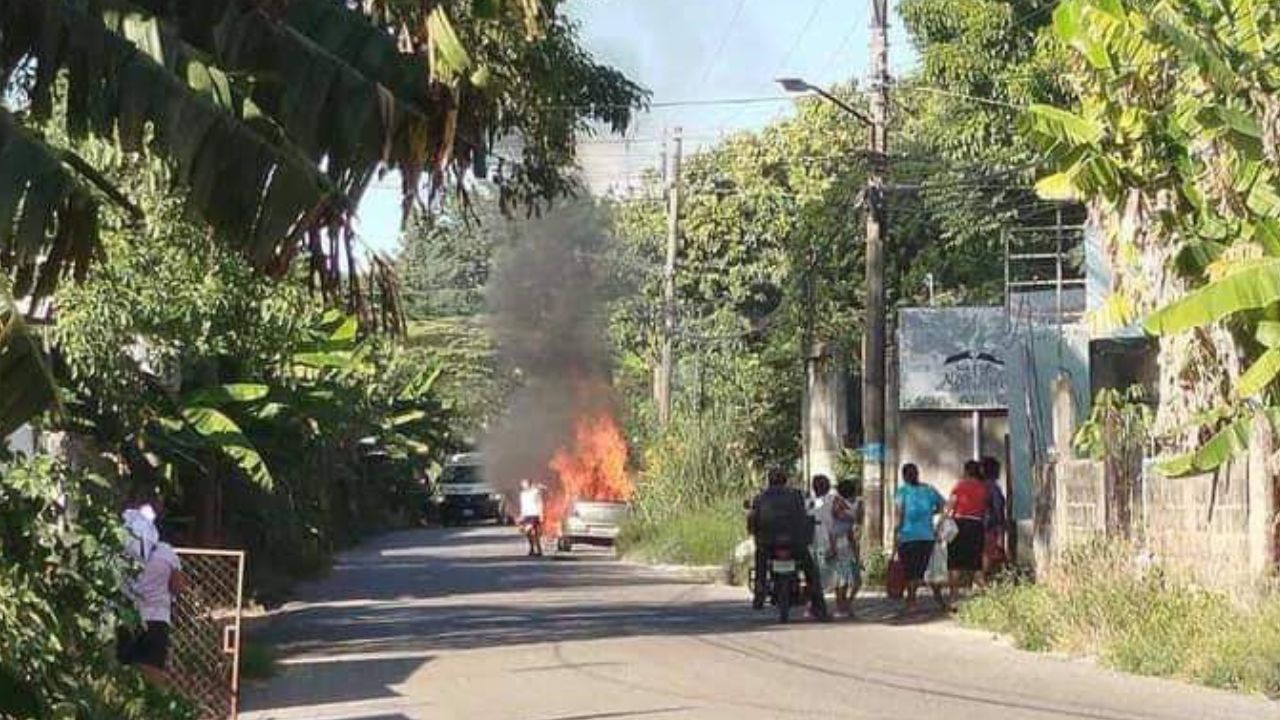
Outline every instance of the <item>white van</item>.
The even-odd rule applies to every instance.
[[[476,520],[493,520],[504,525],[511,521],[506,509],[505,497],[484,478],[484,469],[481,455],[477,453],[464,453],[450,456],[446,461],[435,490],[442,523],[450,525]]]

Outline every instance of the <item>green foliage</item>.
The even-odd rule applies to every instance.
[[[0,280],[0,386],[6,389],[0,401],[0,437],[7,437],[23,423],[48,407],[57,405],[57,387],[46,361],[38,337],[24,322],[2,280]]]
[[[867,553],[863,559],[865,566],[863,579],[866,586],[873,587],[885,587],[888,575],[888,566],[891,560],[891,554],[887,552]]]
[[[1280,599],[1273,597],[1245,606],[1228,597],[1177,582],[1155,567],[1139,569],[1132,560],[1132,547],[1094,542],[1074,549],[1065,556],[1062,568],[1041,584],[1004,583],[995,585],[960,608],[963,623],[1011,636],[1021,648],[1040,651],[1053,650],[1098,657],[1107,665],[1126,672],[1177,678],[1223,688],[1280,696]]]
[[[1044,208],[1029,190],[1029,173],[1023,170],[1037,160],[1037,151],[1017,130],[1018,107],[1031,103],[1065,101],[1070,95],[1063,82],[1061,51],[1045,39],[1054,0],[904,0],[897,9],[920,57],[919,70],[904,79],[894,96],[903,105],[891,144],[898,180],[919,184],[920,190],[909,200],[891,195],[891,223],[908,222],[910,235],[895,234],[894,243],[908,243],[916,249],[901,266],[900,296],[918,299],[927,274],[933,276],[941,303],[999,303],[1003,298],[1003,277],[991,271],[1003,263],[1004,231],[1022,225],[1047,225],[1037,214]]]
[[[465,209],[458,208],[456,214],[425,215],[416,219],[404,235],[397,265],[406,299],[406,308],[412,320],[431,317],[481,314],[485,308],[484,291],[493,265],[495,250],[511,241],[514,226],[503,218],[493,200],[477,199],[473,203],[474,216],[468,216]]]
[[[148,687],[139,674],[116,663],[114,656],[116,628],[133,619],[121,591],[128,568],[123,561],[122,533],[110,491],[101,479],[70,472],[46,457],[0,465],[0,634],[6,639],[0,646],[0,716],[18,718],[161,720],[196,717],[183,704]]]
[[[1152,409],[1143,387],[1135,385],[1123,391],[1112,389],[1100,390],[1092,404],[1090,417],[1081,425],[1073,439],[1073,447],[1076,452],[1096,460],[1107,458],[1128,458],[1136,453],[1139,458],[1151,439]]]
[[[680,412],[662,433],[645,451],[642,470],[636,481],[635,517],[645,522],[660,524],[691,510],[714,506],[725,500],[736,500],[740,511],[742,501],[749,499],[760,486],[758,475],[748,459],[746,449],[738,432],[738,423],[735,418],[710,414],[703,416]]]
[[[1201,424],[1207,439],[1200,451],[1176,459],[1167,469],[1175,473],[1211,470],[1247,446],[1253,408],[1243,401],[1256,397],[1270,401],[1280,364],[1258,323],[1273,320],[1280,306],[1275,257],[1280,253],[1280,175],[1274,119],[1280,78],[1270,57],[1280,37],[1280,12],[1270,3],[1236,0],[1209,5],[1191,0],[1152,3],[1111,0],[1066,0],[1054,12],[1056,37],[1073,55],[1071,79],[1081,97],[1077,108],[1036,106],[1024,117],[1023,130],[1046,154],[1050,174],[1039,186],[1047,192],[1072,194],[1095,204],[1111,220],[1108,241],[1117,279],[1116,296],[1108,305],[1108,321],[1122,327],[1146,312],[1145,328],[1152,334],[1171,335],[1226,321],[1240,340],[1239,357],[1216,357],[1225,378],[1237,376],[1228,367],[1242,361],[1249,369],[1229,388],[1206,388],[1227,410],[1198,419],[1178,417]],[[1169,257],[1192,289],[1169,293],[1144,268]],[[1214,382],[1189,356],[1165,371],[1195,390]]]
[[[646,562],[701,566],[718,565],[723,566],[731,560],[735,548],[746,538],[745,516],[740,503],[727,498],[714,505],[681,513],[662,522],[637,521],[628,524],[618,538],[619,551],[630,558]]]
[[[746,537],[745,520],[742,504],[758,490],[759,483],[739,434],[737,420],[721,416],[678,413],[668,427],[645,449],[644,466],[637,479],[635,509],[619,540],[619,547],[625,553],[650,561],[705,565],[727,563],[734,548]]]
[[[64,274],[83,276],[91,260],[101,252],[97,239],[98,208],[95,199],[63,164],[57,154],[19,126],[8,112],[0,107],[0,165],[5,171],[0,177],[0,262],[13,285],[12,291],[19,297],[48,295]],[[45,236],[50,219],[56,219],[57,235],[51,240]]]
[[[412,517],[412,482],[447,447],[447,412],[436,397],[437,362],[378,338],[362,338],[356,318],[335,311],[323,313],[298,284],[272,282],[255,274],[244,259],[209,239],[182,211],[180,199],[166,193],[163,167],[127,170],[128,160],[103,144],[85,144],[85,154],[127,189],[152,222],[136,228],[114,213],[105,213],[103,236],[111,261],[95,267],[83,284],[63,286],[56,295],[60,312],[51,332],[62,383],[71,399],[66,424],[130,467],[127,483],[163,488],[178,528],[191,541],[227,543],[249,550],[250,591],[276,597],[293,577],[321,570],[329,553],[372,529]]]
[[[405,344],[424,361],[444,368],[439,387],[442,400],[452,411],[454,437],[474,441],[504,405],[505,394],[514,383],[510,368],[500,367],[487,308],[486,292],[497,253],[513,244],[518,225],[502,216],[497,198],[477,195],[469,209],[450,204],[445,213],[417,218],[403,239],[397,266],[398,276],[402,279],[407,311],[411,320]]]

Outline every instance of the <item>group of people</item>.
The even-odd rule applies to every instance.
[[[819,619],[827,619],[826,591],[834,592],[837,614],[852,617],[854,600],[862,583],[860,540],[864,511],[857,483],[850,480],[842,481],[833,490],[831,480],[823,475],[814,476],[812,483],[812,493],[808,498],[798,489],[789,487],[786,472],[776,467],[768,473],[768,485],[750,505],[747,520],[748,531],[755,540],[755,581],[753,607],[763,609],[768,590],[767,584],[768,564],[773,549],[784,545],[789,549],[805,579],[812,614]]]
[[[905,613],[915,610],[918,591],[923,584],[931,562],[940,554],[935,552],[938,543],[945,543],[946,582],[928,582],[938,604],[947,609],[953,609],[962,588],[984,583],[986,578],[1005,561],[1005,498],[999,482],[1001,467],[997,459],[987,457],[965,463],[962,476],[946,500],[935,487],[921,481],[918,466],[906,463],[902,469],[902,483],[896,495],[896,560],[902,564],[905,576]],[[947,598],[943,596],[944,584],[948,590]]]
[[[904,614],[914,613],[918,591],[925,582],[930,563],[945,562],[941,582],[935,575],[929,585],[940,607],[953,609],[961,589],[982,582],[1005,561],[1005,497],[1000,485],[1001,465],[995,458],[986,457],[965,463],[962,476],[948,498],[922,480],[916,464],[905,464],[895,502],[896,511],[894,561],[902,566],[906,580]],[[859,543],[865,511],[856,481],[841,481],[833,491],[830,479],[823,475],[813,477],[811,495],[789,486],[786,472],[776,468],[768,473],[768,486],[750,503],[746,526],[755,542],[753,606],[761,610],[767,596],[768,565],[774,549],[787,546],[805,580],[811,613],[820,620],[830,617],[825,600],[828,589],[834,593],[837,614],[853,617],[853,601],[861,586],[863,568]],[[936,552],[939,543],[945,543],[945,552]]]

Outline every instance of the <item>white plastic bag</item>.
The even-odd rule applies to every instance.
[[[932,585],[942,585],[947,583],[949,578],[948,567],[948,549],[946,543],[939,541],[934,543],[932,554],[924,576],[925,583]]]
[[[938,522],[936,530],[937,539],[942,543],[950,543],[958,535],[959,531],[958,525],[953,518],[944,516]]]

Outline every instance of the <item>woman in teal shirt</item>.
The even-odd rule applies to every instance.
[[[908,463],[902,467],[903,484],[897,490],[896,501],[897,555],[904,568],[907,582],[905,613],[910,614],[915,608],[917,591],[922,582],[932,554],[935,541],[934,516],[945,509],[945,498],[932,486],[920,482],[918,466]],[[935,601],[945,608],[940,588],[933,587]]]

